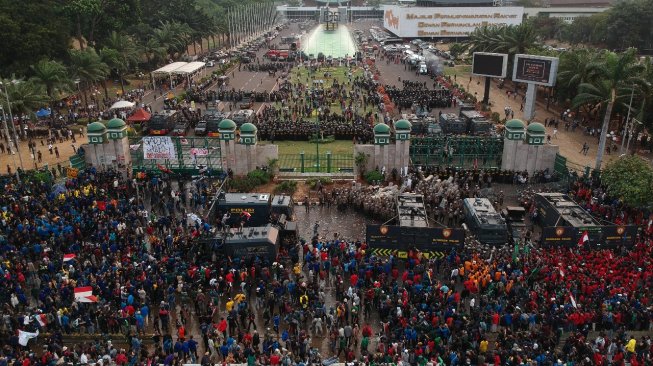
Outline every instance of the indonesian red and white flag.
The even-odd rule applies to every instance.
[[[76,255],[74,254],[64,254],[63,258],[63,262],[66,262],[72,260],[76,258]]]
[[[93,295],[91,286],[86,286],[84,287],[77,287],[74,289],[74,293],[75,301],[86,303],[93,303],[98,301],[97,297]]]
[[[577,308],[577,304],[575,299],[573,295],[570,292],[570,299],[571,303],[574,308]]]
[[[35,314],[34,317],[41,327],[45,327],[47,324],[47,316],[44,314]]]
[[[589,236],[587,231],[584,231],[580,238],[578,242],[578,246],[582,246],[587,242],[589,241]]]
[[[565,276],[565,273],[563,269],[562,268],[561,266],[559,269],[559,273],[562,278],[566,277]]]

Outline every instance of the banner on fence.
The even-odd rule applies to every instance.
[[[174,144],[171,138],[167,136],[151,136],[143,138],[143,155],[144,159],[176,159],[176,152]]]
[[[204,148],[191,148],[190,151],[191,156],[208,156],[209,154],[209,153],[208,149]]]

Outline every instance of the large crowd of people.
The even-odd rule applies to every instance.
[[[220,222],[201,222],[209,205],[211,185],[202,180],[179,184],[170,177],[151,177],[140,182],[139,191],[132,180],[114,172],[101,173],[91,168],[59,185],[8,182],[3,189],[0,252],[3,351],[0,360],[3,364],[49,365],[54,363],[135,365],[197,363],[246,363],[254,365],[307,364],[332,357],[346,362],[449,365],[522,364],[555,365],[644,365],[652,362],[650,339],[630,332],[653,329],[650,287],[653,271],[650,261],[652,225],[645,213],[624,207],[602,195],[599,184],[577,182],[572,194],[580,200],[597,195],[602,198],[585,202],[589,209],[625,223],[640,223],[642,230],[634,247],[619,250],[543,249],[528,241],[517,251],[510,246],[489,248],[468,237],[465,246],[451,251],[445,258],[426,259],[415,249],[404,259],[374,256],[362,239],[338,237],[339,228],[286,247],[284,259],[272,263],[262,258],[231,258],[198,248],[199,239],[213,235]],[[453,207],[461,196],[478,194],[472,187],[491,184],[485,175],[467,171],[425,179],[422,172],[409,172],[404,178],[405,189],[421,192],[434,203],[443,198]],[[376,190],[355,185],[347,188],[319,187],[324,204],[346,210],[352,208],[381,217],[392,214],[376,197],[395,193],[399,186]],[[80,301],[76,290],[90,286],[91,302]]]

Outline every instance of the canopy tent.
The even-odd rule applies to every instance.
[[[186,66],[189,63],[185,62],[174,62],[160,68],[156,70],[151,73],[152,83],[156,90],[156,86],[155,75],[164,75],[169,77],[171,86],[174,87],[174,83],[172,77],[173,72],[182,67]]]
[[[51,111],[49,109],[41,108],[40,110],[36,112],[36,116],[40,118],[47,117],[51,115]]]
[[[127,101],[123,100],[121,100],[116,102],[109,108],[112,109],[132,108],[135,104],[132,102]]]
[[[129,122],[143,122],[147,121],[151,118],[151,114],[143,109],[144,108],[140,108],[133,114],[127,118],[128,123]]]
[[[201,62],[195,61],[196,62],[191,62],[174,70],[173,73],[176,74],[181,74],[185,75],[192,74],[203,68],[205,66],[205,62]]]
[[[154,74],[170,74],[177,70],[178,69],[188,64],[187,62],[173,62],[156,70],[151,73]]]

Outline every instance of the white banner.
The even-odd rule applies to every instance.
[[[165,136],[151,136],[147,137],[143,137],[143,151],[144,159],[176,159],[176,152],[175,147],[172,141],[171,137]]]
[[[482,26],[517,25],[521,24],[524,11],[524,7],[414,7],[384,6],[384,27],[397,36],[406,38],[421,37],[427,38],[454,37],[466,37],[477,28]]]

